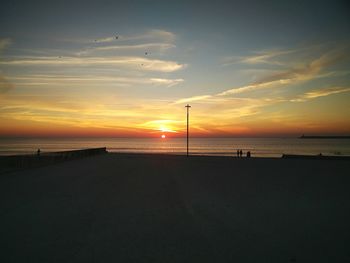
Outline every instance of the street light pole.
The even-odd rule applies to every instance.
[[[187,158],[189,155],[189,108],[191,107],[188,103],[185,107],[187,108]]]

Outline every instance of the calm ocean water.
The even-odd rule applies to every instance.
[[[321,153],[324,155],[333,155],[350,156],[350,139],[309,139],[287,138],[190,138],[190,154],[230,156],[235,155],[237,149],[242,149],[244,154],[248,151],[252,152],[252,156],[267,157],[279,157],[283,154],[306,154],[313,155]],[[186,138],[169,138],[163,139],[159,138],[20,138],[0,138],[0,155],[31,154],[35,153],[38,148],[43,152],[61,151],[79,149],[101,147],[107,147],[108,152],[147,153],[186,154]]]

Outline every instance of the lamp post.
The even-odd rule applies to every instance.
[[[189,155],[189,108],[191,107],[188,103],[185,107],[187,108],[187,158]]]

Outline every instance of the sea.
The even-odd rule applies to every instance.
[[[189,154],[194,155],[225,156],[237,156],[237,150],[242,150],[244,157],[249,150],[252,157],[280,157],[284,154],[291,154],[314,155],[320,154],[334,156],[350,156],[350,139],[311,139],[289,138],[190,138],[189,143]],[[186,138],[170,138],[165,138],[0,138],[0,155],[20,155],[35,154],[39,148],[42,153],[101,147],[106,147],[108,152],[127,153],[155,153],[178,154],[186,154]]]

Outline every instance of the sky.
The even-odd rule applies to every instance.
[[[165,134],[169,137],[180,137],[186,134],[186,104],[190,105],[190,132],[192,136],[227,137],[325,135],[350,135],[350,8],[349,1],[130,1],[1,1],[0,18],[0,136],[60,136],[157,137]]]

